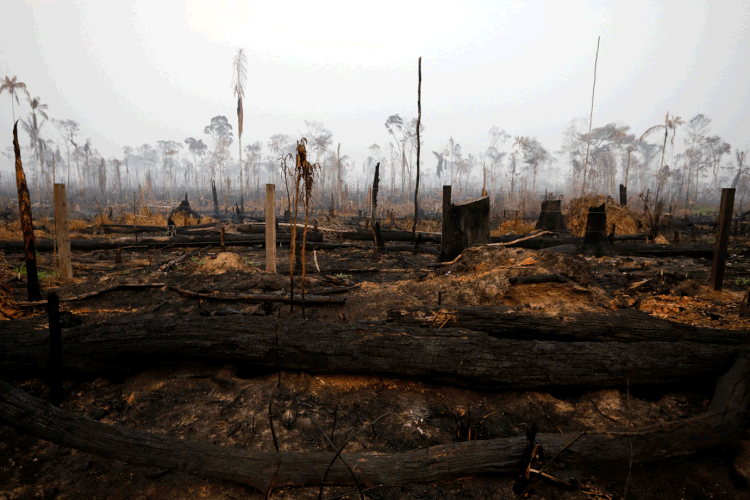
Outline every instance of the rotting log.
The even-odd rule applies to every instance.
[[[66,329],[63,335],[65,369],[79,372],[132,371],[167,360],[206,359],[277,369],[298,370],[314,373],[361,374],[421,378],[463,386],[509,390],[547,390],[562,386],[611,387],[620,385],[669,384],[713,377],[750,344],[707,343],[700,340],[673,342],[661,340],[630,342],[579,341],[573,342],[500,338],[462,328],[426,328],[381,324],[342,324],[295,320],[280,322],[268,317],[239,317],[228,322],[198,316],[180,317],[136,316],[128,315],[103,323]],[[47,326],[41,327],[39,321],[16,320],[4,322],[4,334],[0,336],[0,372],[33,372],[37,366],[43,366],[49,354]]]
[[[342,460],[331,461],[334,453],[314,452],[268,452],[193,442],[103,423],[56,408],[0,379],[0,419],[46,440],[103,457],[131,464],[178,471],[200,476],[223,479],[249,485],[264,491],[272,484],[276,486],[303,486],[320,484],[325,475],[327,485],[353,484],[354,478],[344,462],[353,470],[358,482],[366,486],[382,485],[387,486],[424,482],[489,473],[515,473],[526,445],[526,436],[519,436],[444,444],[394,454],[372,453],[341,453]],[[746,410],[750,393],[750,362],[746,353],[738,357],[727,373],[718,379],[714,397],[706,413],[690,418],[656,424],[641,428],[595,433],[537,434],[535,442],[542,445],[548,457],[557,456],[557,464],[569,467],[594,462],[642,462],[691,453],[702,449],[731,444],[739,440],[748,421]]]
[[[467,306],[459,307],[437,306],[420,306],[414,307],[389,309],[387,313],[389,323],[405,327],[458,327],[485,333],[493,337],[508,339],[544,340],[563,342],[627,342],[660,341],[677,343],[690,342],[739,346],[750,343],[747,333],[740,330],[714,329],[673,322],[653,316],[645,312],[631,309],[621,309],[598,315],[584,313],[549,316],[523,314],[516,311],[510,306]]]

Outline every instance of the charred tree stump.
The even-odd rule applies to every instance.
[[[187,193],[185,193],[185,197],[176,208],[171,211],[168,216],[168,220],[171,220],[174,214],[179,213],[186,217],[190,216],[197,218],[200,223],[201,215],[192,209],[189,202]]]
[[[613,244],[614,234],[609,238],[606,232],[606,227],[607,223],[606,216],[606,202],[600,206],[589,208],[585,233],[583,242],[579,250],[586,254],[592,254],[596,256],[601,256],[605,255],[610,256],[614,255],[614,251]]]
[[[489,243],[490,239],[489,218],[490,206],[488,196],[480,199],[458,204],[450,204],[447,215],[444,214],[444,223],[441,243],[442,249],[439,261],[443,262],[452,260],[463,252],[463,250],[472,246]]]
[[[30,198],[25,175],[23,169],[19,144],[17,134],[17,121],[13,129],[13,142],[15,157],[15,166],[21,225],[24,237],[24,250],[26,259],[28,301],[37,301],[42,300],[37,271],[35,239],[33,229],[33,224]]]
[[[718,234],[715,241],[713,262],[712,267],[710,281],[714,290],[721,290],[725,271],[725,262],[728,255],[728,243],[735,191],[735,188],[723,188],[722,192],[719,218],[717,226]]]
[[[625,206],[627,205],[627,187],[622,184],[619,185],[620,202],[620,206],[624,207]]]
[[[561,209],[561,200],[546,200],[542,202],[540,217],[534,229],[559,232],[569,232]]]

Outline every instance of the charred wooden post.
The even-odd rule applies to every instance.
[[[546,200],[542,202],[540,216],[535,228],[548,231],[565,232],[569,232],[561,209],[561,200]]]
[[[223,226],[220,228],[221,248],[222,252],[226,252],[225,239],[225,229]]]
[[[620,206],[624,206],[623,207],[627,205],[627,187],[622,184],[619,185],[620,201]]]
[[[612,242],[606,232],[606,202],[597,207],[590,207],[588,212],[586,229],[583,242],[579,250],[585,253],[601,256],[606,255],[610,256],[614,255],[614,250]]]
[[[266,184],[266,200],[265,215],[266,219],[265,228],[265,235],[266,271],[272,273],[276,273],[276,229],[275,206],[275,184]]]
[[[446,240],[447,242],[446,234],[450,232],[448,228],[449,222],[448,214],[449,214],[451,203],[451,185],[444,185],[443,188],[442,207],[441,250],[441,255],[446,254]]]
[[[65,184],[54,184],[54,191],[55,215],[55,231],[57,250],[57,269],[61,280],[66,281],[72,279],[73,275],[72,271],[71,250],[69,230],[69,223],[67,209],[66,187]]]
[[[421,114],[421,82],[422,78],[421,67],[421,57],[419,57],[418,70],[419,79],[418,88],[418,115],[416,129],[417,152],[416,173],[416,179],[414,201],[414,211],[415,209],[414,220],[412,230],[412,236],[413,240],[416,240],[416,231],[419,215],[418,204],[418,200],[420,176],[420,136]]]
[[[376,256],[381,249],[382,235],[379,241],[375,228],[377,204],[377,200],[379,180],[379,170],[380,162],[378,162],[375,167],[374,178],[372,186],[371,203],[371,211],[372,231],[375,244],[375,254]],[[378,232],[379,230],[379,223],[378,225]]]
[[[22,229],[24,237],[24,248],[26,259],[28,301],[38,301],[42,300],[37,271],[35,242],[30,198],[25,176],[23,169],[19,144],[17,134],[17,121],[13,129],[13,142],[15,157],[15,165],[20,216]]]
[[[444,227],[441,242],[442,248],[439,260],[442,262],[451,260],[458,256],[465,249],[471,246],[489,243],[490,239],[489,218],[490,206],[488,196],[480,199],[458,204],[450,204],[446,223]]]
[[[714,290],[721,290],[725,269],[725,262],[728,255],[728,242],[732,216],[735,188],[723,188],[722,192],[719,218],[717,226],[718,232],[714,246],[714,254],[710,280],[712,286]]]
[[[47,305],[49,320],[49,334],[50,356],[48,361],[47,376],[51,387],[49,399],[54,406],[59,407],[61,402],[63,393],[62,384],[63,378],[62,369],[63,365],[62,360],[62,332],[60,322],[59,299],[58,295],[53,292],[48,295],[47,301]]]
[[[373,227],[373,233],[374,233],[377,251],[381,253],[385,251],[384,239],[382,235],[380,223],[378,220]]]
[[[212,193],[214,208],[214,214],[216,218],[220,218],[220,213],[219,209],[218,198],[215,181],[212,178],[211,183],[212,189]]]

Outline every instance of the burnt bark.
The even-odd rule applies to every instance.
[[[388,310],[388,323],[405,327],[457,327],[485,333],[493,337],[508,339],[523,339],[535,341],[624,343],[660,341],[674,343],[678,346],[683,342],[739,346],[750,344],[750,339],[745,331],[707,328],[668,321],[638,310],[626,309],[616,310],[600,315],[585,313],[551,316],[532,315],[519,313],[510,306],[471,306],[461,307],[421,306]]]
[[[325,476],[327,485],[352,484],[356,480],[344,462],[354,471],[358,482],[367,486],[381,485],[386,486],[438,480],[487,473],[515,473],[525,450],[526,436],[520,436],[445,444],[393,454],[369,453],[341,453],[342,461],[335,461],[329,466],[334,453],[312,452],[279,452],[257,451],[187,441],[102,423],[57,408],[5,382],[0,380],[0,419],[44,439],[106,458],[124,462],[239,482],[265,491],[272,483],[277,486],[299,486],[320,484]],[[558,456],[559,463],[575,466],[594,461],[641,462],[694,452],[701,449],[734,443],[740,438],[748,420],[746,409],[750,395],[750,363],[746,354],[737,358],[727,373],[718,379],[714,397],[706,413],[692,418],[656,424],[638,429],[592,433],[536,434],[535,442],[541,444],[548,456]]]
[[[489,334],[448,325],[438,328],[375,324],[340,324],[293,320],[282,322],[266,317],[239,317],[230,322],[200,316],[170,317],[144,316],[127,316],[104,323],[66,329],[63,334],[63,354],[66,370],[93,373],[115,370],[133,371],[168,360],[205,359],[314,373],[345,373],[419,378],[471,387],[510,390],[547,390],[561,386],[608,387],[622,385],[667,384],[715,377],[739,353],[750,346],[742,342],[738,333],[721,335],[714,341],[699,337],[676,341],[658,340],[619,341],[585,340],[570,342],[555,340],[500,338],[501,332]],[[48,331],[38,320],[5,321],[4,333],[0,338],[0,372],[35,372],[37,366],[44,366],[49,355]],[[609,320],[603,318],[599,336],[604,336],[611,327]],[[548,317],[539,316],[538,325],[554,322]],[[574,322],[568,330],[579,330]]]

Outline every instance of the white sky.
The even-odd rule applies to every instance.
[[[425,126],[423,159],[431,170],[435,160],[430,151],[441,149],[449,137],[462,144],[464,154],[484,152],[488,145],[488,130],[494,124],[510,133],[537,137],[548,150],[559,150],[563,129],[576,117],[589,117],[597,35],[601,35],[593,127],[621,120],[637,134],[662,121],[667,111],[686,120],[701,112],[713,119],[711,132],[744,149],[750,148],[750,1],[509,2],[454,1],[443,7],[439,2],[385,1],[375,2],[266,2],[222,0],[38,1],[5,0],[0,28],[0,77],[17,75],[32,95],[49,104],[49,117],[78,120],[82,127],[80,138],[92,137],[93,146],[106,156],[121,155],[121,147],[196,137],[210,143],[202,131],[213,116],[225,114],[236,130],[236,103],[231,89],[232,59],[240,46],[246,48],[248,64],[243,145],[259,140],[265,145],[272,133],[298,134],[305,129],[303,120],[317,120],[333,132],[335,142],[360,165],[372,143],[387,144],[386,119],[392,114],[416,118],[417,58],[422,55],[422,122]],[[11,101],[7,93],[0,94],[0,150],[12,143]],[[30,109],[22,102],[20,114]],[[47,138],[54,128],[45,128]]]

